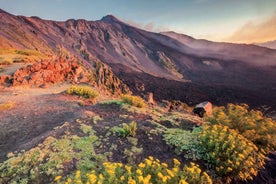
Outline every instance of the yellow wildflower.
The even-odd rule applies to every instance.
[[[175,168],[176,167],[178,167],[181,163],[175,158],[173,160]]]
[[[65,184],[71,184],[72,180],[71,178],[68,178]]]
[[[137,169],[136,172],[138,175],[142,175],[143,174],[141,170],[139,169]]]
[[[162,163],[161,165],[166,168],[168,168],[168,164],[166,163]]]
[[[230,172],[233,170],[231,167],[227,167],[227,171]]]
[[[144,179],[144,184],[149,184],[150,183],[151,175],[149,173]]]
[[[146,165],[151,166],[152,165],[152,161],[148,159],[145,159],[145,161]]]
[[[176,176],[175,175],[171,170],[168,169],[166,170],[168,174],[172,177]]]
[[[155,159],[151,156],[147,157],[149,158],[149,160],[153,161]]]
[[[102,180],[104,179],[104,176],[101,174],[99,174],[99,179]]]
[[[94,182],[95,184],[97,180],[97,176],[96,175],[92,173],[93,174],[89,174],[88,176],[90,183],[94,184]]]
[[[160,172],[159,171],[157,175],[161,180],[163,178],[163,174]]]
[[[180,184],[189,184],[183,179],[181,179],[179,183]]]
[[[171,170],[175,173],[178,173],[179,169],[180,168],[175,167]]]
[[[145,164],[144,163],[140,163],[138,166],[141,168],[144,168],[145,166]]]
[[[228,159],[227,162],[229,164],[233,164],[233,162],[232,161]]]
[[[131,172],[131,166],[127,166],[126,164],[125,168],[130,175]]]
[[[122,175],[120,178],[121,181],[124,181],[125,179],[124,175],[123,177]]]
[[[54,181],[58,181],[63,177],[59,175],[60,176],[56,176],[54,180]]]
[[[128,179],[128,184],[136,184],[136,181],[134,180],[130,177]]]
[[[199,167],[195,167],[195,172],[197,173],[201,173],[201,169]]]
[[[163,176],[162,178],[162,182],[165,183],[167,182],[168,178],[167,176]]]
[[[81,172],[78,170],[76,172],[76,178],[80,177]]]
[[[144,180],[143,176],[138,176],[138,180],[141,184]]]
[[[238,154],[238,155],[241,159],[245,159],[245,156],[242,154]]]

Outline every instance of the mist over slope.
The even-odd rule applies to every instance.
[[[133,27],[119,20],[110,14],[97,21],[77,20],[71,19],[63,22],[57,21],[45,20],[35,17],[14,16],[0,9],[0,48],[33,49],[44,53],[55,54],[61,49],[84,59],[88,64],[94,60],[99,60],[110,66],[115,74],[129,86],[134,93],[145,94],[152,91],[157,99],[179,99],[190,104],[194,104],[203,100],[209,100],[219,105],[231,102],[248,103],[256,107],[263,105],[268,105],[276,109],[276,50],[252,45],[210,42],[206,40],[198,40],[188,36],[172,32],[158,33],[150,32]]]

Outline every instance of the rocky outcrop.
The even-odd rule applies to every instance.
[[[103,86],[113,93],[114,94],[121,94],[130,93],[130,89],[117,77],[114,74],[110,68],[106,65],[100,62],[96,62],[95,65],[95,81],[98,86]]]
[[[58,58],[56,59],[43,59],[42,61],[38,62],[35,63],[26,67],[21,68],[16,71],[13,76],[13,83],[12,81],[13,86],[24,85],[30,86],[39,87],[49,84],[53,84],[61,82],[67,80],[77,83],[78,82],[84,82],[88,81],[84,74],[84,70],[80,65],[76,59],[72,59]]]
[[[94,61],[94,66],[90,66],[84,67],[76,58],[66,59],[66,57],[57,57],[50,59],[44,59],[39,62],[36,62],[25,67],[18,69],[12,76],[0,75],[0,85],[8,84],[14,86],[20,86],[20,85],[32,87],[45,87],[50,84],[54,84],[59,83],[64,81],[68,81],[74,83],[79,83],[84,82],[92,84],[90,85],[98,86],[100,90],[106,91],[116,95],[131,93],[129,89],[118,77],[114,75],[113,71],[108,66],[104,64],[100,61]]]

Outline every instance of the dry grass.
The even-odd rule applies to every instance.
[[[94,99],[99,95],[98,91],[97,91],[93,89],[88,86],[78,86],[72,85],[71,87],[67,89],[66,93],[72,95],[77,95],[85,98]]]
[[[6,49],[0,49],[0,65],[8,65],[17,62],[33,62],[41,59],[45,57],[45,55],[35,50],[24,50]]]
[[[7,103],[0,104],[0,111],[3,110],[8,110],[14,107],[14,102],[5,102]]]
[[[145,107],[146,105],[145,101],[140,97],[138,96],[127,95],[123,95],[121,98],[123,102],[136,107],[141,108]]]

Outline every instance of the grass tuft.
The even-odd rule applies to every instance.
[[[146,106],[146,104],[144,100],[141,97],[137,96],[129,95],[125,94],[127,95],[123,95],[121,98],[123,102],[136,107],[142,108]]]
[[[99,93],[88,86],[78,86],[72,85],[71,87],[67,89],[66,93],[71,95],[75,95],[80,96],[86,98],[94,99],[95,98],[99,95]]]

